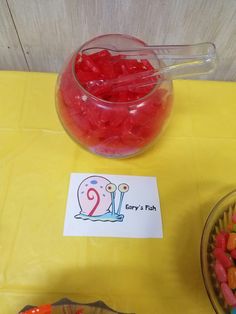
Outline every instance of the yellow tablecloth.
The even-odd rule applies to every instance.
[[[54,87],[56,78],[56,74],[8,72],[0,72],[0,314],[14,314],[26,304],[50,303],[64,297],[68,297],[76,301],[87,302],[101,299],[117,310],[134,312],[138,314],[179,313],[197,314],[213,312],[202,282],[199,256],[201,232],[206,218],[211,208],[219,198],[236,187],[236,82],[175,81],[175,109],[167,131],[155,147],[144,154],[134,158],[123,160],[109,160],[95,156],[81,149],[66,135],[59,123],[54,107]],[[156,176],[158,180],[164,228],[164,239],[130,239],[63,237],[63,228],[69,179],[70,172],[78,172]]]

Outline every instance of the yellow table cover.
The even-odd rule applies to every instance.
[[[25,304],[40,304],[51,303],[63,297],[67,297],[79,302],[91,302],[101,299],[111,307],[121,311],[142,314],[186,313],[191,314],[214,313],[204,288],[200,266],[200,239],[205,220],[210,210],[219,198],[236,187],[236,82],[186,81],[174,81],[175,97],[174,112],[168,128],[156,146],[140,156],[123,160],[110,160],[90,154],[82,149],[69,138],[60,125],[54,106],[54,88],[57,74],[14,72],[1,71],[0,76],[0,314],[16,314]],[[70,172],[77,172],[156,176],[158,181],[163,221],[164,239],[130,239],[108,238],[63,237],[63,228]]]

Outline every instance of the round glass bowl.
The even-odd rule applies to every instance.
[[[236,190],[234,190],[228,194],[221,199],[214,207],[210,213],[205,224],[202,235],[201,244],[201,266],[204,283],[210,300],[217,314],[218,313],[230,313],[230,307],[226,303],[221,292],[219,283],[216,278],[214,268],[215,258],[213,254],[213,251],[215,247],[215,239],[216,235],[221,231],[227,231],[227,227],[232,221],[232,215],[236,213]]]
[[[76,75],[75,65],[78,55],[85,49],[93,47],[113,47],[113,45],[124,48],[140,47],[144,47],[146,44],[138,39],[127,35],[115,34],[109,34],[94,38],[82,45],[65,66],[64,70],[59,74],[56,90],[56,107],[61,122],[64,128],[71,137],[79,144],[87,150],[96,154],[111,158],[122,158],[135,155],[147,149],[158,137],[165,127],[172,108],[172,82],[164,78],[163,82],[159,85],[153,85],[149,92],[139,99],[127,101],[108,101],[97,97],[88,92],[81,84]],[[150,62],[154,68],[160,67],[160,62],[155,56]]]

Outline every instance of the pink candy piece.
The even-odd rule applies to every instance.
[[[218,248],[222,248],[225,252],[227,243],[226,234],[224,233],[219,233],[216,237],[215,242],[215,246]]]
[[[236,298],[232,291],[226,283],[221,283],[221,291],[227,304],[231,306],[235,306],[236,304]]]
[[[214,268],[216,275],[217,279],[220,283],[227,282],[227,276],[226,272],[224,268],[218,260],[217,260],[215,264]]]
[[[233,266],[233,263],[231,257],[230,257],[226,254],[222,248],[215,248],[213,253],[214,253],[215,258],[219,261],[224,268],[227,269],[232,266]]]

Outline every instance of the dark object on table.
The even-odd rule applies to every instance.
[[[53,314],[61,314],[59,313],[68,314],[135,314],[133,313],[123,313],[115,311],[107,306],[106,304],[101,301],[93,302],[95,303],[83,304],[74,302],[68,299],[64,298],[52,304],[51,309],[52,310],[47,312],[44,307],[42,314],[50,314],[50,312]],[[34,306],[30,305],[26,305],[19,313],[20,314],[30,314],[37,313],[41,314],[40,310],[41,307]]]

